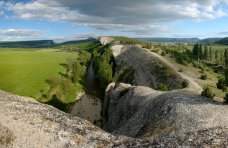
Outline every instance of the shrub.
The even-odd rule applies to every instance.
[[[184,80],[181,85],[182,85],[182,88],[185,88],[189,86],[189,82],[186,80]]]
[[[225,80],[224,78],[219,78],[219,79],[216,85],[217,85],[217,88],[222,90],[224,91],[228,90],[227,89],[226,85]]]
[[[153,52],[158,53],[159,51],[159,49],[157,48],[150,51]]]
[[[163,50],[161,54],[162,56],[166,56],[166,52]]]
[[[162,83],[160,83],[159,87],[157,89],[161,91],[168,91],[168,88],[166,84]]]
[[[200,79],[205,80],[207,79],[207,75],[206,74],[202,74],[204,75],[201,75]]]
[[[177,71],[182,72],[183,72],[183,69],[180,69]]]
[[[212,91],[209,87],[205,87],[202,92],[201,95],[202,96],[207,97],[213,99],[215,95],[214,95]]]
[[[224,103],[228,104],[228,94],[227,92],[224,98]]]

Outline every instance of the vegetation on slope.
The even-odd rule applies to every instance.
[[[104,93],[105,90],[108,84],[113,81],[114,70],[115,64],[114,58],[112,52],[108,47],[108,45],[104,46],[102,46],[94,50],[93,55],[94,53],[95,72],[97,76],[97,78],[99,82],[100,87],[103,93]]]
[[[129,45],[138,44],[142,46],[144,48],[146,48],[151,49],[152,47],[152,43],[151,42],[143,41],[138,40],[126,37],[120,36],[116,36],[115,35],[114,40],[120,42],[122,44]]]
[[[197,82],[201,84],[201,86],[205,87],[206,93],[209,88],[211,94],[215,94],[215,96],[210,98],[216,99],[214,100],[222,101],[224,96],[225,96],[227,89],[228,83],[226,83],[226,78],[228,82],[228,73],[226,73],[228,66],[228,46],[221,45],[205,44],[196,44],[193,46],[186,46],[182,44],[175,44],[171,45],[159,45],[161,49],[165,51],[168,54],[167,57],[170,57],[176,60],[177,63],[181,64],[182,71],[187,73],[191,73],[195,78]]]

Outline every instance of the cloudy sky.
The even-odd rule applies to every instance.
[[[85,38],[90,36],[94,37],[102,35],[121,35],[133,37],[197,37],[201,38],[212,37],[223,37],[228,36],[228,0],[3,0],[5,1],[0,0],[0,41],[11,40],[51,39],[56,41],[71,40]]]

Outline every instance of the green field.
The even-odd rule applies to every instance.
[[[64,73],[66,69],[60,65],[66,62],[66,58],[72,56],[76,58],[76,53],[63,52],[53,49],[52,50],[48,49],[43,49],[39,50],[35,49],[25,49],[23,52],[23,49],[17,49],[15,52],[15,49],[11,49],[7,48],[3,49],[1,47],[0,52],[0,89],[9,92],[24,96],[30,96],[34,98],[38,98],[41,94],[41,90],[45,91],[49,89],[49,85],[46,82],[46,80],[54,76],[59,75],[59,72]]]

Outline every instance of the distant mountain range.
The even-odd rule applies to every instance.
[[[25,41],[16,41],[4,42],[0,42],[0,47],[13,48],[42,48],[55,46],[59,45],[63,45],[76,44],[86,42],[93,41],[97,40],[93,38],[87,38],[89,39],[81,40],[69,41],[57,44],[58,43],[56,43],[52,40],[41,40]]]
[[[89,38],[84,40],[79,40],[69,41],[61,43],[56,43],[52,40],[43,40],[25,41],[19,41],[5,42],[1,42],[0,40],[0,47],[13,48],[37,48],[54,47],[59,45],[63,46],[62,45],[76,44],[80,43],[96,41],[97,40],[93,38]],[[163,43],[192,43],[190,44],[200,43],[204,44],[208,43],[212,43],[224,45],[228,45],[228,37],[224,38],[208,38],[204,39],[194,38],[134,38],[134,39],[142,41],[158,42]]]
[[[202,44],[207,43],[211,43],[224,44],[228,44],[228,38],[208,38],[204,39],[194,38],[135,38],[135,39],[143,41],[159,42],[162,43],[204,43]]]
[[[215,42],[217,44],[228,45],[228,37],[224,38]]]
[[[75,44],[81,43],[90,42],[96,41],[97,40],[93,38],[89,38],[87,39],[81,40],[67,41],[59,44],[57,45],[62,45]]]
[[[0,47],[16,48],[38,48],[52,46],[56,44],[53,40],[36,40],[32,41],[20,41],[4,42],[0,42]]]

